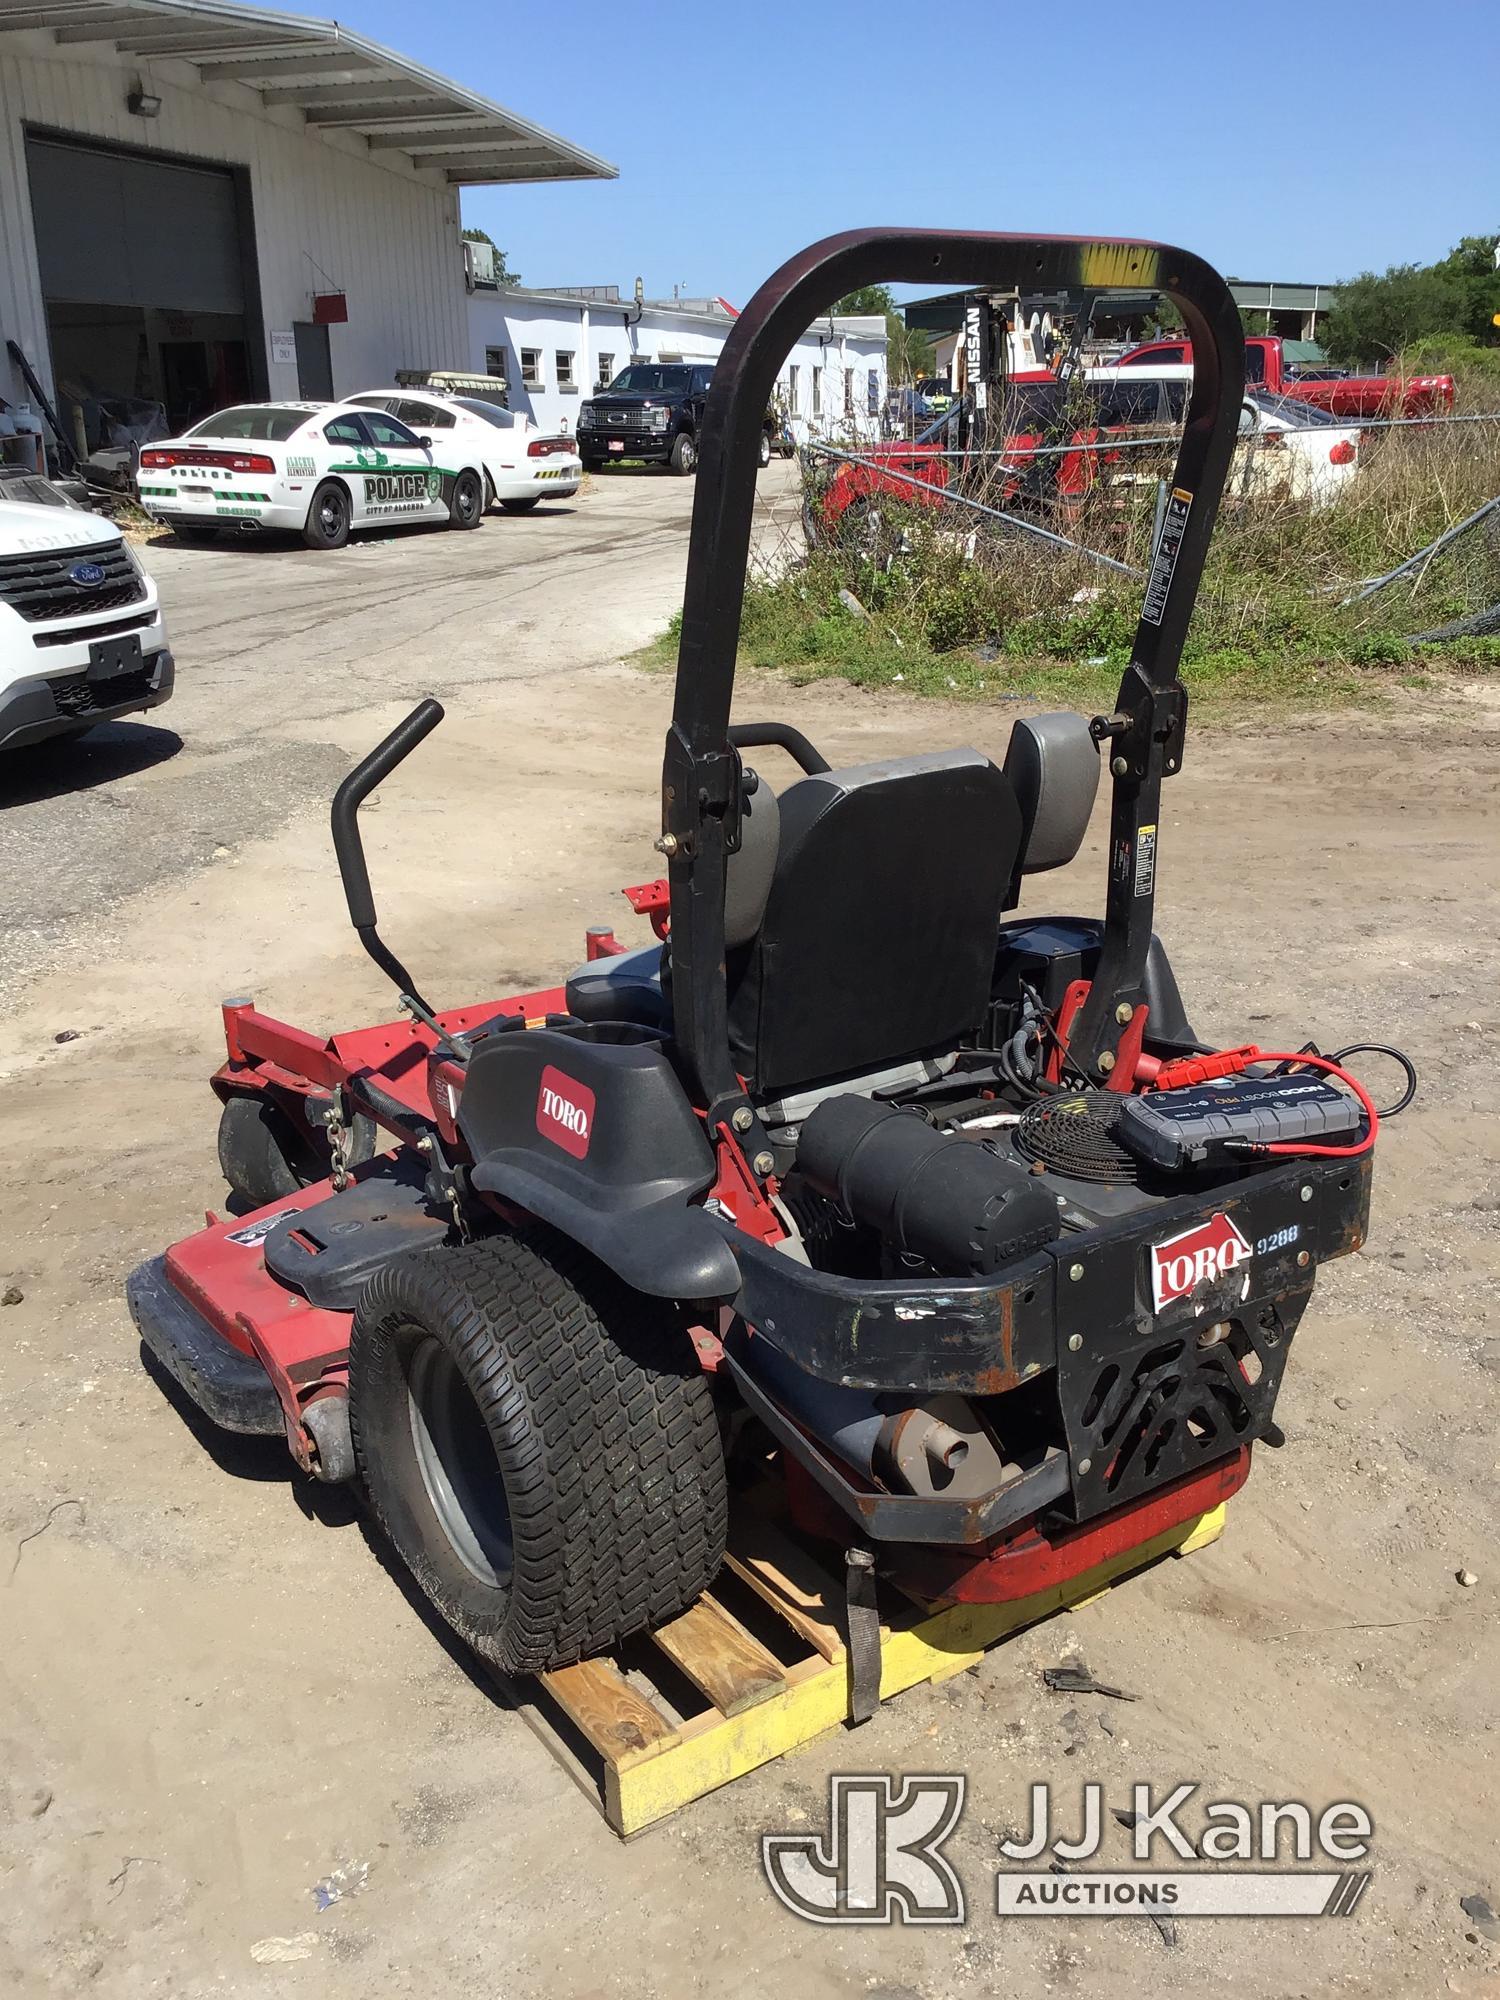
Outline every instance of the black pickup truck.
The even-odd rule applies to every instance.
[[[674,473],[686,475],[695,471],[698,455],[697,439],[707,395],[714,371],[711,365],[687,363],[631,363],[607,386],[580,407],[577,429],[578,449],[586,470],[597,470],[611,460],[633,460],[666,464]],[[764,466],[782,445],[783,422],[769,410],[763,424],[759,463]]]

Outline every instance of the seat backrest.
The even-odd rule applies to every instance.
[[[1016,720],[1003,765],[1021,810],[1024,833],[1009,902],[1019,898],[1021,875],[1046,872],[1071,862],[1082,845],[1098,791],[1101,767],[1099,751],[1088,721],[1076,712],[1062,711]]]
[[[728,956],[730,1043],[737,1065],[762,1097],[948,1048],[982,1021],[989,1000],[997,931],[1022,842],[1022,815],[1005,773],[976,751],[968,749],[899,757],[802,778],[780,796],[779,844],[759,929]]]

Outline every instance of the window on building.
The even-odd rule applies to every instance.
[[[521,380],[524,385],[531,387],[540,387],[542,383],[542,350],[523,347],[520,351]]]
[[[597,380],[602,385],[606,385],[612,381],[615,372],[614,357],[611,352],[599,352],[597,367]]]
[[[854,392],[855,372],[854,368],[845,368],[844,373],[844,416],[853,417],[855,410]]]
[[[504,382],[509,381],[509,357],[508,350],[504,345],[486,347],[486,373]]]
[[[575,350],[555,350],[556,385],[560,389],[568,389],[576,386],[574,374]]]
[[[880,414],[880,379],[878,367],[867,370],[867,414],[873,418]]]
[[[822,412],[822,395],[823,371],[822,367],[814,367],[811,372],[812,386],[812,393],[811,412],[814,417],[820,416]]]
[[[790,365],[788,371],[787,405],[788,413],[794,415],[799,413],[799,365]]]

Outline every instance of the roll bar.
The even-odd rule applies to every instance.
[[[986,291],[1124,288],[1161,291],[1181,312],[1194,355],[1193,386],[1166,512],[1150,569],[1130,662],[1112,716],[1096,718],[1093,729],[1114,777],[1104,942],[1090,994],[1070,1033],[1071,1059],[1091,1080],[1108,1080],[1124,1026],[1144,1000],[1144,978],[1151,937],[1161,780],[1182,766],[1187,697],[1176,671],[1234,445],[1243,388],[1244,350],[1239,314],[1223,278],[1201,259],[1169,245],[1112,239],[878,229],[846,232],[813,244],[783,265],[759,290],[734,325],[717,364],[702,425],[673,710],[663,766],[663,836],[671,898],[671,971],[676,1047],[709,1110],[711,1129],[748,1107],[729,1052],[724,957],[725,863],[739,836],[741,767],[729,720],[751,532],[760,431],[781,365],[796,340],[846,292],[879,281],[973,286]],[[764,1135],[753,1120],[740,1139],[752,1164],[766,1150]]]

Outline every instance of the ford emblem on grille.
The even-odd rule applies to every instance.
[[[100,564],[90,561],[75,563],[68,572],[69,580],[82,586],[96,585],[105,581],[106,571]]]

